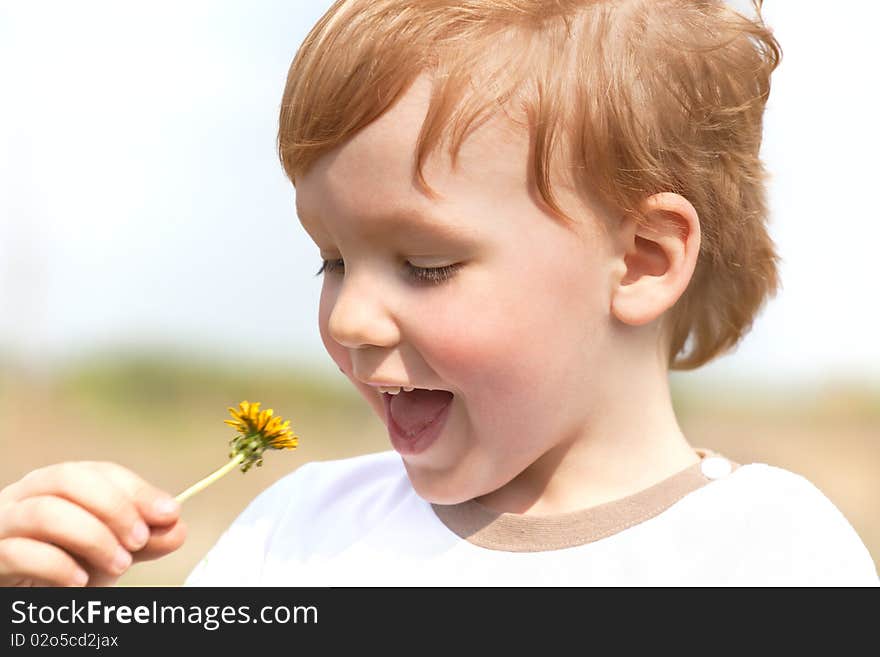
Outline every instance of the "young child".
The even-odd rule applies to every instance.
[[[292,63],[282,103],[278,152],[296,191],[298,216],[324,258],[319,328],[328,353],[387,425],[393,451],[305,465],[267,489],[248,506],[186,580],[195,585],[878,585],[872,558],[847,520],[813,484],[795,473],[762,463],[742,464],[688,442],[678,425],[670,398],[668,372],[698,367],[735,346],[777,284],[776,253],[766,230],[765,176],[759,157],[763,111],[781,51],[759,14],[751,20],[712,0],[338,0],[312,30]],[[33,473],[0,493],[0,573],[7,582],[44,581],[74,583],[79,563],[88,565],[89,584],[112,582],[136,554],[154,558],[176,548],[184,538],[173,503],[162,516],[150,506],[162,495],[128,471],[109,464],[62,464]]]

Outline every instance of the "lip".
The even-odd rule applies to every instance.
[[[444,427],[451,408],[455,400],[454,394],[450,401],[435,417],[431,424],[424,428],[415,439],[406,437],[391,415],[390,411],[391,395],[387,393],[382,393],[386,424],[388,429],[392,446],[400,455],[415,455],[423,452],[429,448],[440,436]]]

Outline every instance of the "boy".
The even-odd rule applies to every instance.
[[[776,254],[765,227],[767,213],[759,146],[770,75],[780,59],[779,45],[759,18],[750,21],[715,1],[341,0],[317,23],[293,61],[282,103],[278,152],[296,190],[298,216],[324,258],[319,327],[326,350],[387,426],[393,451],[305,465],[266,490],[244,511],[187,579],[187,584],[356,585],[629,585],[877,585],[871,557],[848,522],[820,491],[799,475],[764,464],[743,465],[689,444],[676,422],[668,387],[668,369],[693,369],[736,345],[777,283]],[[183,534],[175,511],[147,517],[148,492],[121,513],[91,508],[75,465],[68,468],[67,500],[121,542],[98,555],[79,555],[93,568],[91,583],[113,580],[106,554],[124,547],[138,516],[166,534],[149,538],[148,557],[174,549]],[[51,468],[2,492],[0,536],[27,541],[6,564],[7,578],[48,579],[47,570],[17,565],[43,557],[49,532],[23,520],[22,504],[61,485]],[[74,510],[45,510],[47,520]]]

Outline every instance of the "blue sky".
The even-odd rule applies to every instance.
[[[325,0],[254,2],[0,2],[0,345],[26,362],[52,363],[104,345],[164,344],[234,359],[257,355],[336,371],[319,340],[317,322],[319,254],[295,219],[293,188],[284,177],[275,153],[277,115],[287,69],[305,33],[331,3]],[[828,2],[765,2],[765,18],[783,45],[784,60],[775,77],[765,122],[764,158],[770,172],[771,232],[782,256],[783,292],[770,302],[739,349],[691,376],[789,381],[844,376],[880,381],[877,245],[880,240],[880,210],[873,200],[880,136],[874,112],[880,46],[874,32],[880,16],[876,3],[836,3],[839,13],[830,13]]]

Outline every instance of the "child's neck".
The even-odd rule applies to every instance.
[[[595,400],[592,406],[595,412],[586,426],[571,438],[560,442],[508,484],[486,495],[476,498],[477,502],[495,511],[525,514],[547,515],[570,512],[622,498],[649,487],[698,462],[700,458],[683,435],[673,411],[667,373],[658,371],[623,377],[620,385],[605,387],[602,400]]]

